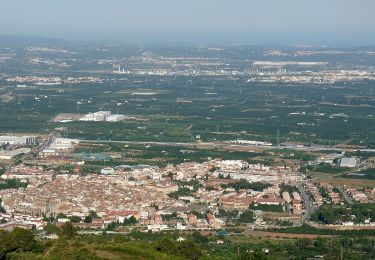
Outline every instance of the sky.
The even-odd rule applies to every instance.
[[[57,38],[68,40],[91,41],[116,41],[188,44],[192,43],[231,44],[295,44],[356,46],[375,45],[375,0],[0,0],[0,34],[34,36]]]

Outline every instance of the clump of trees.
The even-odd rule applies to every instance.
[[[262,191],[267,188],[272,186],[271,184],[262,182],[253,182],[251,183],[244,179],[241,179],[237,181],[232,183],[226,184],[221,184],[221,187],[225,189],[226,188],[233,188],[237,191],[242,190],[240,189],[245,189],[249,190],[250,189],[256,191]]]
[[[28,184],[29,183],[21,182],[20,180],[14,179],[6,179],[4,183],[0,183],[0,190],[7,189],[13,189],[26,188]]]
[[[306,224],[304,224],[300,227],[295,227],[277,228],[273,228],[267,229],[267,231],[281,233],[305,234],[316,234],[323,235],[344,236],[357,236],[355,237],[367,236],[365,237],[375,236],[375,230],[368,229],[358,230],[346,230],[324,229],[320,229],[310,226]]]
[[[240,214],[240,221],[243,223],[250,223],[254,222],[254,215],[252,210],[246,210]]]
[[[321,222],[325,224],[339,224],[343,222],[352,221],[356,223],[363,223],[367,219],[375,219],[375,204],[368,204],[365,203],[361,204],[355,204],[349,208],[345,206],[330,206],[326,205],[321,207],[311,215],[311,220],[318,222]],[[354,218],[351,217],[354,216]]]
[[[298,188],[295,186],[293,186],[283,183],[280,186],[280,193],[287,192],[291,194],[294,192],[299,192]]]
[[[229,220],[231,220],[237,218],[239,214],[239,211],[237,210],[230,211],[230,210],[227,211],[221,208],[219,210],[219,215],[220,217],[224,217]]]
[[[77,232],[77,228],[75,228],[71,222],[65,222],[58,231],[58,236],[63,239],[71,239],[76,237],[78,233]]]
[[[31,231],[19,228],[15,228],[13,231],[9,232],[4,230],[0,230],[0,259],[5,259],[6,255],[9,253],[17,251],[21,251],[25,252],[32,251],[36,244],[36,241]]]
[[[178,257],[182,257],[188,259],[197,260],[201,258],[203,254],[202,251],[201,247],[196,243],[190,240],[179,242],[175,242],[167,238],[164,238],[157,242],[155,248],[157,251],[170,255]]]
[[[93,220],[98,218],[98,216],[96,212],[91,210],[88,215],[84,218],[84,223],[92,223]]]
[[[107,230],[112,231],[116,229],[117,227],[122,226],[128,226],[136,224],[138,222],[134,216],[130,216],[132,217],[127,218],[122,222],[116,221],[112,222],[107,226]]]
[[[307,166],[307,169],[310,170],[317,172],[329,173],[336,174],[341,173],[349,170],[348,169],[348,168],[337,167],[330,164],[322,163],[319,164],[315,166]]]
[[[254,205],[256,204],[252,204],[248,206],[250,207],[249,208],[253,210],[260,210],[268,212],[277,212],[279,213],[284,212],[284,209],[282,205],[268,205],[262,204]]]
[[[319,187],[319,191],[323,198],[328,199],[330,199],[330,197],[326,189],[322,187]]]
[[[70,218],[69,216],[69,221],[75,223],[80,223],[82,220],[82,218],[78,216],[71,216]]]
[[[237,210],[229,211],[230,210],[227,211],[223,209],[219,209],[219,214],[221,217],[225,217],[228,221],[240,223],[250,223],[254,222],[254,215],[252,210],[249,210],[249,209],[242,212],[241,212]]]
[[[192,191],[188,188],[184,187],[179,187],[179,189],[177,191],[169,193],[168,196],[172,198],[178,199],[181,196],[187,196],[191,195]]]

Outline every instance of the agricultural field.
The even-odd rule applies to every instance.
[[[170,47],[129,45],[104,47],[96,44],[85,45],[46,41],[42,48],[30,47],[27,43],[15,42],[11,39],[4,39],[0,53],[10,58],[0,65],[0,132],[19,132],[50,133],[61,127],[66,127],[60,134],[67,137],[95,140],[162,141],[174,142],[219,141],[242,139],[264,141],[274,143],[281,142],[299,142],[306,145],[315,144],[335,145],[344,144],[360,147],[375,147],[375,95],[373,77],[356,80],[325,82],[294,81],[293,77],[301,75],[307,77],[312,73],[329,77],[343,69],[355,74],[360,63],[372,75],[373,57],[368,54],[372,50],[351,50],[350,54],[320,55],[308,57],[282,57],[290,61],[327,61],[321,65],[313,67],[262,68],[254,65],[257,60],[274,61],[281,58],[266,56],[269,50],[265,47],[245,46],[229,47],[218,50],[194,47]],[[62,113],[80,115],[107,109],[114,114],[123,114],[132,118],[119,122],[77,122],[58,123],[50,121]],[[252,81],[250,77],[266,75],[282,76],[284,72],[289,81]],[[298,54],[301,50],[297,48],[285,48],[284,52]]]
[[[0,100],[0,128],[2,132],[27,132],[48,133],[58,127],[68,127],[61,135],[68,137],[96,140],[163,141],[173,142],[212,141],[223,141],[241,139],[277,142],[277,129],[280,134],[280,142],[289,142],[294,141],[306,144],[328,144],[333,145],[343,143],[360,146],[374,147],[375,121],[373,114],[373,82],[363,82],[344,85],[339,84],[326,86],[265,83],[249,83],[246,78],[200,77],[153,77],[129,76],[125,78],[107,78],[103,84],[85,84],[20,88],[12,86],[4,87],[0,94],[8,96],[6,103]],[[113,113],[125,114],[135,118],[121,122],[86,122],[52,123],[49,121],[61,113],[70,113],[83,114],[100,110],[109,110]],[[0,81],[0,86],[7,84]]]
[[[327,173],[315,172],[309,172],[309,173],[313,178],[330,183],[335,186],[347,186],[357,188],[368,188],[375,187],[375,181],[373,180],[369,180],[362,178],[358,178],[357,176],[353,176],[353,178],[344,178],[347,176],[335,176],[331,174]]]

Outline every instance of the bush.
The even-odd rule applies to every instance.
[[[3,230],[0,230],[0,259],[1,259],[5,258],[6,254],[11,252],[18,251],[23,251],[25,252],[33,250],[34,247],[36,243],[34,236],[30,230],[23,229],[19,228],[15,228],[12,232],[8,232]]]
[[[243,212],[240,216],[240,221],[243,223],[250,223],[254,222],[254,220],[253,211],[249,210],[247,210]]]
[[[82,221],[82,218],[78,216],[71,216],[69,219],[70,221],[74,223],[78,223]]]
[[[63,224],[58,233],[59,237],[66,239],[70,239],[76,237],[77,235],[77,229],[69,222],[67,222]]]
[[[181,241],[178,247],[178,248],[181,254],[188,259],[197,260],[202,256],[202,251],[199,245],[191,241],[183,241],[182,243]]]
[[[167,238],[163,238],[163,239],[157,242],[156,246],[156,250],[161,252],[164,253],[171,255],[176,255],[178,251],[177,248],[176,244],[174,242]]]

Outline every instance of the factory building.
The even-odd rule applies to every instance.
[[[346,158],[342,158],[340,162],[340,167],[344,167],[353,168],[357,167],[359,163],[359,160],[356,158],[352,158],[344,157]]]
[[[34,136],[0,136],[0,145],[32,145],[36,144],[36,137]]]
[[[19,155],[31,153],[31,149],[29,148],[20,148],[18,149],[13,150],[9,151],[5,150],[0,151],[0,160],[11,160],[15,157]]]
[[[111,122],[116,122],[121,121],[125,119],[125,115],[117,114],[113,114],[115,115],[111,115],[106,118],[106,121]]]
[[[68,152],[73,150],[78,143],[79,145],[79,141],[78,139],[60,138],[56,138],[53,142],[40,153],[40,155],[45,157],[54,156],[59,156],[60,154]]]
[[[79,118],[79,121],[86,121],[105,122],[118,122],[126,119],[129,118],[124,115],[120,114],[112,114],[111,111],[100,111],[93,113],[89,113]]]
[[[91,113],[87,114],[79,119],[81,121],[107,121],[107,119],[110,115],[111,117],[111,111],[97,111],[99,112]]]

